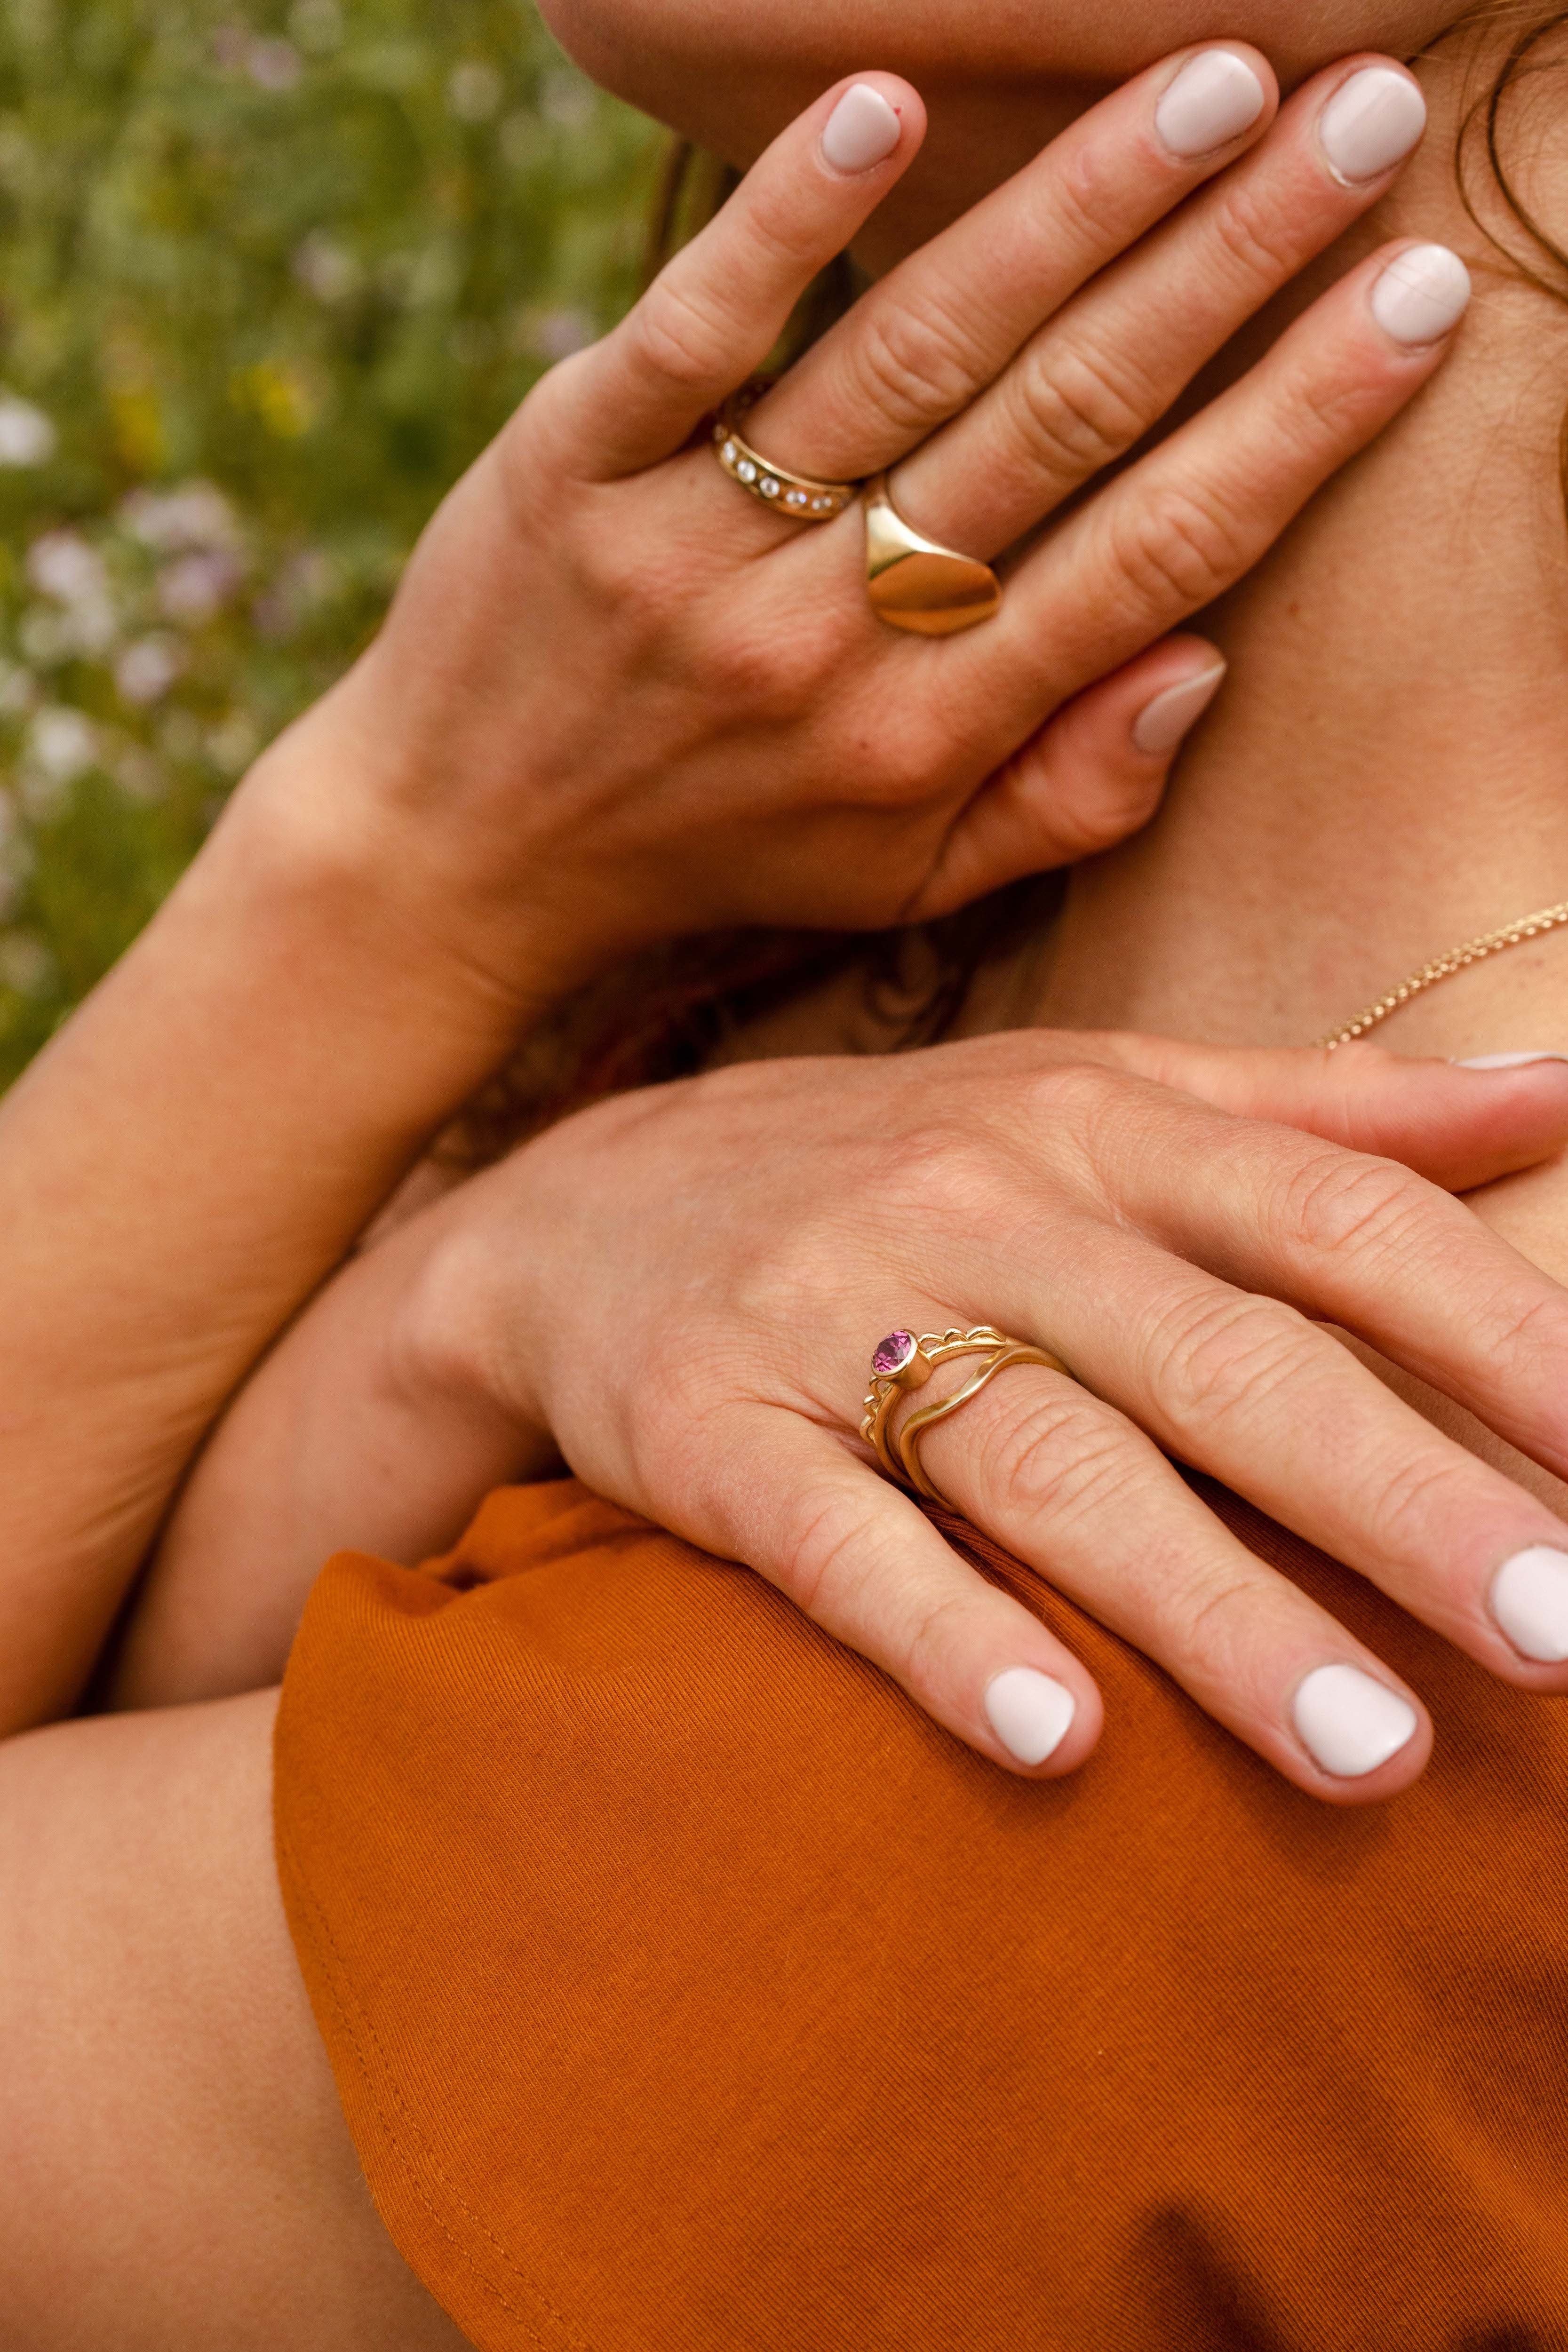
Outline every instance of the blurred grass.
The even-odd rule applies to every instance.
[[[237,10],[205,0],[7,0],[0,16],[0,1086],[8,1081],[138,930],[181,871],[254,751],[342,669],[373,628],[422,521],[544,367],[603,330],[632,291],[655,134],[574,72],[523,0],[303,0]]]

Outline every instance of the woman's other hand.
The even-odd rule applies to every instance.
[[[924,1441],[923,1464],[974,1524],[1169,1671],[1212,1714],[1310,1793],[1341,1803],[1386,1797],[1418,1774],[1432,1736],[1417,1697],[1320,1606],[1245,1549],[1165,1458],[1198,1465],[1367,1578],[1494,1672],[1529,1690],[1568,1689],[1568,1667],[1513,1646],[1492,1594],[1502,1564],[1539,1547],[1568,1555],[1568,1530],[1544,1504],[1433,1427],[1320,1326],[1335,1324],[1453,1399],[1549,1470],[1568,1476],[1568,1296],[1449,1196],[1550,1155],[1568,1139],[1568,1068],[1556,1061],[1481,1075],[1353,1046],[1330,1056],[1026,1032],[890,1059],[763,1063],[619,1100],[567,1121],[379,1244],[328,1290],[237,1403],[174,1518],[122,1658],[118,1696],[132,1705],[215,1696],[276,1675],[320,1559],[345,1542],[413,1557],[447,1543],[487,1486],[550,1467],[553,1444],[589,1485],[722,1556],[742,1559],[897,1680],[947,1728],[1014,1769],[1071,1770],[1096,1743],[1100,1702],[1084,1669],[1026,1609],[967,1568],[911,1502],[873,1470],[857,1433],[872,1349],[884,1332],[991,1324],[1056,1351],[1079,1377],[1016,1366]],[[988,1695],[1017,1673],[1059,1736],[1047,1756]],[[973,1367],[937,1373],[923,1402]]]
[[[1040,545],[1005,560],[1006,601],[995,620],[942,643],[895,633],[870,611],[858,507],[823,524],[795,523],[751,497],[716,464],[704,421],[765,359],[804,289],[915,159],[924,123],[916,91],[885,73],[838,85],[777,139],[729,203],[605,341],[555,368],[454,492],[418,548],[380,640],[307,726],[337,780],[366,779],[421,915],[507,988],[571,975],[648,938],[742,922],[866,929],[942,913],[1009,880],[1110,845],[1151,814],[1179,738],[1219,683],[1220,656],[1201,639],[1169,635],[1254,565],[1318,485],[1379,431],[1438,365],[1464,286],[1448,301],[1389,303],[1391,247],[1353,268],[1240,383],[1138,462],[1101,481],[1165,416],[1192,378],[1256,311],[1382,196],[1425,120],[1415,82],[1385,60],[1353,59],[1315,78],[1283,107],[1261,55],[1230,43],[1171,58],[1104,100],[1004,187],[869,291],[747,417],[745,434],[777,464],[846,482],[887,467],[909,522],[977,558],[1000,561],[1073,502]]]

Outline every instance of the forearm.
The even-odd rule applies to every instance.
[[[351,772],[356,740],[330,703],[262,763],[154,924],[0,1107],[0,1490],[6,1499],[0,1585],[0,1728],[9,1730],[69,1708],[202,1434],[248,1368],[335,1263],[433,1131],[503,1057],[526,1014],[527,942],[514,940],[509,985],[461,952],[380,804]]]
[[[448,1547],[492,1486],[546,1473],[558,1458],[549,1433],[430,1343],[442,1320],[430,1289],[440,1278],[440,1244],[467,1204],[457,1196],[419,1214],[338,1274],[258,1366],[210,1438],[170,1519],[117,1644],[106,1695],[114,1706],[172,1706],[258,1688],[279,1678],[306,1596],[322,1563],[334,1550],[354,1547],[410,1562]]]

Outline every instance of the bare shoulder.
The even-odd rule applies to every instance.
[[[371,2206],[296,1967],[275,1878],[269,1830],[273,1693],[204,1706],[62,1724],[0,1747],[0,2294],[8,2352],[162,2352],[174,2346],[220,2346],[236,2352],[462,2352],[462,2338],[403,2264]]]

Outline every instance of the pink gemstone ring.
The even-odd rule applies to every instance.
[[[873,1350],[870,1385],[864,1402],[860,1438],[872,1448],[886,1475],[949,1509],[953,1507],[925,1474],[919,1460],[919,1441],[926,1427],[961,1409],[1000,1371],[1014,1364],[1035,1364],[1075,1379],[1063,1360],[1043,1348],[1011,1339],[994,1326],[980,1326],[918,1336],[901,1328],[888,1334]],[[952,1360],[980,1355],[986,1360],[954,1393],[911,1414],[899,1434],[891,1429],[891,1415],[900,1397],[924,1385],[937,1367]]]

